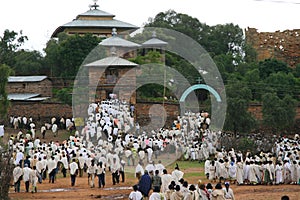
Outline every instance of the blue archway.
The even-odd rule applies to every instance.
[[[190,87],[186,90],[184,92],[181,97],[179,102],[182,103],[183,103],[188,95],[193,91],[199,89],[203,89],[207,90],[212,94],[213,94],[216,99],[217,102],[221,102],[221,98],[217,91],[211,87],[207,85],[203,84],[196,84],[198,85],[194,85]]]

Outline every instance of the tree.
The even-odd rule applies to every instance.
[[[263,61],[260,61],[259,64],[259,70],[261,79],[266,79],[270,74],[280,72],[287,73],[291,72],[291,70],[287,65],[287,64],[281,61],[279,61],[275,59],[267,59]]]
[[[0,199],[3,200],[8,200],[10,199],[9,194],[10,185],[12,177],[12,172],[14,168],[13,161],[12,163],[13,158],[12,154],[12,150],[8,148],[8,146],[4,144],[4,142],[2,138],[0,138],[0,155],[1,153],[0,160],[0,180],[1,184],[0,189]]]
[[[288,95],[281,99],[275,94],[277,93],[268,93],[263,96],[262,100],[263,104],[262,110],[263,118],[263,123],[266,127],[271,129],[274,133],[278,131],[285,130],[290,128],[294,125],[294,121],[296,113],[296,102],[292,97]]]
[[[80,37],[78,34],[69,36],[64,33],[60,33],[57,41],[53,39],[48,41],[47,45],[45,49],[46,54],[45,59],[45,63],[51,70],[51,76],[64,78],[62,79],[67,80],[74,80],[78,70],[80,66],[86,57],[90,52],[92,50],[97,46],[100,41],[101,40],[97,37],[90,34],[86,34]]]
[[[38,75],[47,74],[47,70],[43,68],[43,57],[40,52],[36,51],[34,51],[20,50],[15,53],[15,66],[14,64],[13,71],[14,69],[16,75],[23,75],[21,76],[30,75]]]
[[[8,110],[9,104],[9,100],[7,99],[6,86],[8,81],[8,77],[12,74],[12,71],[10,67],[4,64],[3,64],[1,65],[0,66],[0,121],[4,121],[6,119],[6,115]]]
[[[300,86],[297,80],[293,75],[292,73],[288,73],[288,74],[283,71],[281,71],[279,72],[270,74],[266,79],[264,82],[268,85],[273,88],[273,89],[276,93],[278,97],[282,99],[283,98],[287,95],[290,95],[296,98],[298,98],[298,97]]]
[[[23,36],[21,31],[18,33],[14,31],[5,30],[2,37],[0,37],[0,64],[5,64],[9,66],[14,66],[15,62],[15,53],[18,49],[18,48],[22,46],[26,40],[28,40],[27,36]]]
[[[239,81],[235,80],[237,81],[234,83],[233,82],[228,85],[227,85],[226,89],[227,101],[227,110],[225,124],[225,130],[229,130],[234,132],[235,135],[238,132],[247,132],[254,128],[256,125],[256,123],[254,119],[248,111],[248,108],[249,102],[251,98],[251,91],[244,82]]]

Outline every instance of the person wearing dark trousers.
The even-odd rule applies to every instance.
[[[99,162],[96,170],[97,175],[98,179],[98,187],[100,188],[105,186],[105,168],[102,163],[103,162]]]
[[[111,166],[112,178],[113,185],[116,185],[114,184],[119,183],[119,170],[120,166],[116,159],[117,158],[113,158],[113,162]]]
[[[121,160],[119,173],[121,177],[121,182],[125,182],[125,172],[123,171],[125,171],[124,167],[125,169],[125,161],[123,160]]]
[[[71,186],[75,186],[76,178],[76,177],[78,173],[78,164],[77,164],[75,159],[74,158],[70,164],[70,172],[71,182]]]

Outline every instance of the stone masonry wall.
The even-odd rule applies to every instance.
[[[289,30],[272,32],[259,32],[254,28],[249,28],[245,30],[246,42],[252,46],[256,50],[257,54],[257,60],[259,61],[264,60],[269,58],[273,58],[287,63],[290,67],[294,68],[300,61],[300,29]]]
[[[10,108],[8,112],[8,116],[24,116],[28,117],[30,116],[34,118],[32,119],[38,120],[39,118],[44,121],[45,122],[50,122],[50,118],[54,116],[59,117],[63,116],[67,118],[71,118],[72,116],[72,107],[68,105],[59,103],[45,102],[11,102],[11,104]]]
[[[45,80],[38,82],[20,82],[22,83],[16,82],[8,83],[6,87],[6,90],[8,94],[17,93],[37,93],[41,95],[43,97],[52,97],[52,83],[50,80],[46,79]]]

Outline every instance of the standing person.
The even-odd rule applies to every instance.
[[[96,166],[94,160],[93,161],[92,159],[91,164],[88,168],[87,170],[88,176],[88,182],[91,188],[94,188],[95,186],[94,182],[96,171]]]
[[[235,200],[234,194],[232,188],[231,190],[229,182],[225,182],[225,188],[223,188],[224,192],[225,192],[225,196],[226,200]]]
[[[291,182],[291,170],[289,161],[285,159],[284,161],[283,170],[283,180],[285,184],[290,184]]]
[[[102,185],[104,188],[105,184],[105,167],[104,167],[102,162],[99,162],[96,170],[97,175],[98,179],[98,186],[100,189]]]
[[[206,178],[209,179],[210,167],[210,160],[208,159],[206,159],[204,166]]]
[[[145,170],[144,175],[142,175],[140,180],[138,184],[138,188],[141,193],[142,193],[144,200],[148,200],[150,189],[151,191],[151,186],[152,182],[151,181],[151,177],[149,175],[147,170]]]
[[[20,192],[20,183],[22,179],[23,173],[22,167],[21,169],[19,162],[17,165],[16,163],[16,167],[13,170],[13,174],[14,184],[15,192]]]
[[[142,161],[139,161],[139,162],[135,169],[135,176],[139,181],[141,177],[144,173],[144,170],[142,166],[143,162],[142,164]]]
[[[42,126],[41,129],[42,139],[45,139],[46,129],[47,131],[46,126]]]
[[[168,189],[171,182],[172,180],[173,182],[173,179],[171,175],[167,173],[167,171],[165,168],[163,171],[163,174],[161,178],[162,184],[161,190],[162,192],[166,192]]]
[[[123,182],[124,184],[125,180],[125,161],[123,160],[121,160],[120,165],[119,173],[121,177],[121,182]]]
[[[171,174],[176,184],[178,183],[180,179],[182,179],[184,174],[179,168],[178,164],[176,162],[176,167],[175,168],[172,172],[172,174]]]
[[[35,191],[35,193],[37,192],[37,188],[38,176],[39,174],[36,168],[36,166],[33,166],[33,168],[30,173],[30,182],[32,186],[32,188],[31,192],[34,193]]]
[[[275,181],[275,183],[276,185],[284,183],[283,182],[283,172],[282,163],[278,161],[275,168],[275,178],[276,176]]]
[[[237,173],[236,175],[237,179],[237,183],[238,185],[242,185],[244,184],[243,175],[243,163],[240,157],[237,157]]]
[[[209,168],[209,180],[212,181],[216,181],[216,167],[215,162],[213,159],[210,163]]]
[[[66,175],[68,168],[69,165],[68,160],[65,154],[63,154],[61,160],[60,161],[62,164],[62,170],[61,170],[63,174],[63,177],[66,177]]]
[[[233,182],[234,185],[236,181],[237,171],[237,166],[234,161],[230,161],[232,162],[230,163],[228,171],[230,182]]]
[[[26,193],[27,192],[29,192],[30,178],[30,174],[31,170],[28,166],[28,164],[25,164],[23,170],[23,180],[25,184]]]
[[[113,162],[110,167],[111,168],[112,176],[112,180],[114,186],[116,183],[119,183],[119,170],[120,166],[119,163],[118,163],[116,158],[114,156],[113,161]]]
[[[152,178],[152,188],[155,189],[153,188],[158,188],[160,192],[161,188],[162,182],[161,178],[159,174],[159,170],[155,170],[155,173],[153,177]]]
[[[75,186],[76,178],[76,177],[78,173],[78,164],[77,164],[75,159],[73,159],[72,162],[71,161],[69,168],[70,166],[70,172],[71,182],[71,186]]]
[[[141,192],[139,191],[138,190],[138,186],[136,185],[133,186],[133,191],[131,192],[129,196],[129,200],[142,200],[143,198],[143,196]]]
[[[79,177],[82,177],[83,175],[84,167],[86,162],[86,158],[84,157],[82,153],[81,152],[78,158],[79,164]]]
[[[212,200],[226,200],[225,196],[225,192],[224,191],[222,188],[222,187],[221,183],[217,183],[215,187],[215,190],[213,190],[212,195]]]
[[[51,159],[50,158],[47,162],[47,166],[49,178],[49,183],[54,183],[55,177],[56,172],[57,164],[55,160],[54,156],[52,156]]]

